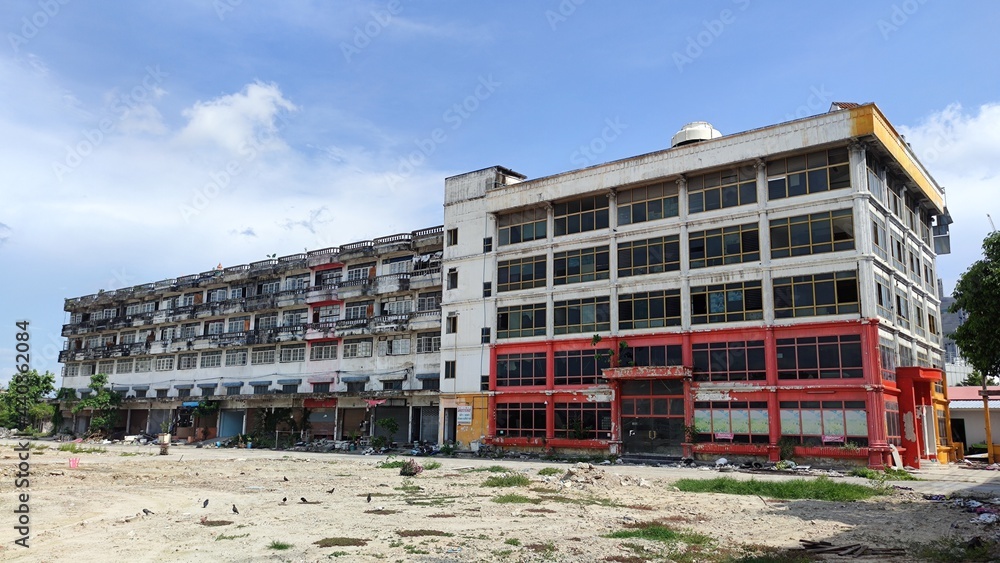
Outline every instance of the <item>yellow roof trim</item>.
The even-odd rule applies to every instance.
[[[944,200],[935,182],[916,159],[912,152],[899,135],[874,104],[868,104],[863,106],[850,109],[852,136],[861,137],[870,135],[876,137],[928,199],[934,204],[939,214],[944,212]]]

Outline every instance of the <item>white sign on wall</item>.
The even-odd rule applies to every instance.
[[[472,423],[472,406],[457,406],[457,424],[467,425]]]

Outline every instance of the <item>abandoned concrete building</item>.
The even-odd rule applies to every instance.
[[[473,413],[488,441],[505,448],[589,450],[636,457],[679,456],[778,459],[787,447],[799,458],[836,458],[879,467],[889,461],[895,448],[908,465],[951,457],[935,270],[936,251],[947,251],[947,217],[943,191],[874,104],[834,104],[828,113],[732,135],[722,135],[706,122],[691,123],[676,134],[666,150],[532,180],[500,165],[446,179],[442,359],[444,377],[456,377],[462,389],[480,385],[488,401]]]
[[[158,432],[164,421],[180,423],[174,433],[183,439],[203,428],[203,439],[249,432],[258,409],[293,408],[293,416],[308,416],[310,436],[343,440],[370,435],[372,416],[395,419],[399,426],[394,442],[435,441],[450,430],[439,428],[439,366],[442,227],[427,229],[252,263],[65,300],[65,310],[71,315],[62,332],[68,343],[59,360],[65,363],[62,387],[78,397],[85,396],[92,373],[108,374],[113,389],[125,398],[119,422],[126,433]],[[192,421],[192,412],[201,400],[219,404],[211,420]],[[87,430],[87,413],[77,416],[65,412],[79,433]]]
[[[934,257],[948,251],[948,222],[942,190],[875,104],[841,104],[820,115],[726,136],[702,121],[683,127],[666,150],[532,180],[505,167],[491,167],[445,179],[444,226],[67,300],[64,388],[83,393],[91,373],[109,373],[113,389],[127,396],[122,421],[128,433],[149,429],[208,398],[222,406],[206,437],[244,432],[255,411],[279,406],[307,410],[313,435],[341,439],[371,434],[371,415],[398,419],[397,441],[457,442],[466,448],[484,442],[505,449],[642,456],[755,458],[776,461],[785,453],[882,467],[897,453],[910,465],[952,457]]]

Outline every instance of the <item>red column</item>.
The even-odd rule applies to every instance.
[[[900,386],[899,405],[902,425],[901,430],[901,436],[902,445],[907,450],[903,453],[902,460],[905,465],[919,468],[919,454],[921,430],[916,417],[916,403],[913,380],[909,377],[902,377],[897,369],[897,382]]]
[[[890,462],[890,450],[887,440],[885,401],[884,385],[882,381],[877,319],[866,319],[862,325],[861,332],[862,359],[863,365],[863,380],[867,383],[866,402],[869,448],[869,460],[868,465],[873,468],[882,468]]]
[[[768,455],[769,461],[774,462],[780,461],[780,450],[778,443],[781,437],[780,420],[779,397],[777,390],[770,392],[768,399],[769,436]],[[776,345],[776,340],[773,327],[768,327],[765,333],[765,350],[766,384],[777,388],[780,384],[778,377],[778,371]]]

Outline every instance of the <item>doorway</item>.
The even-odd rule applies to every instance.
[[[623,449],[626,454],[678,456],[683,456],[682,444],[684,440],[685,407],[683,379],[653,379],[651,380],[624,380],[621,386],[621,422]]]

